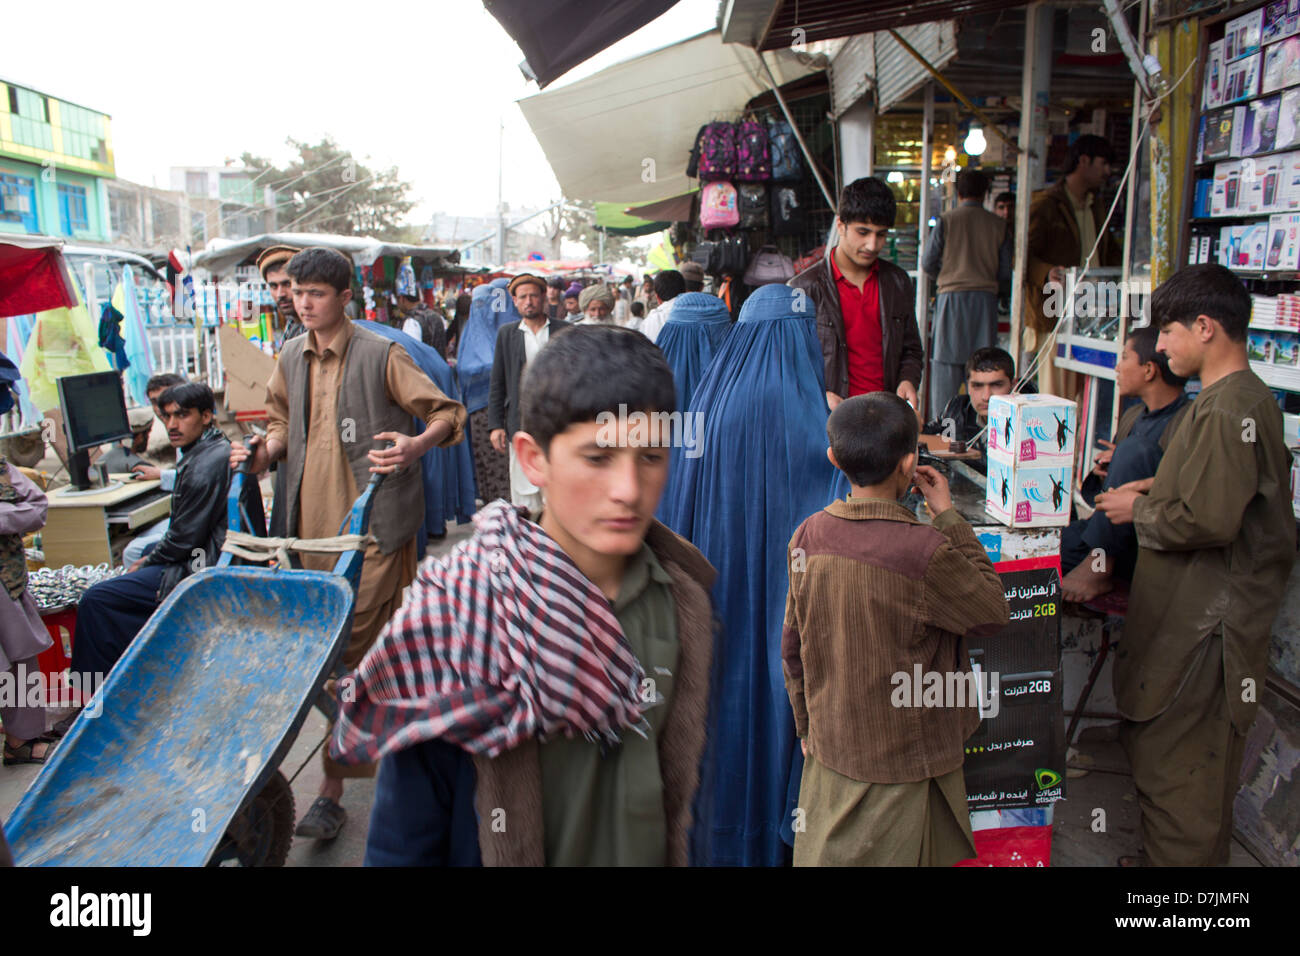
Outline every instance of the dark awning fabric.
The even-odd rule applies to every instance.
[[[527,70],[542,89],[562,75],[658,17],[675,5],[678,0],[605,0],[600,4],[593,4],[586,0],[553,0],[544,4],[533,0],[484,0],[485,7],[519,46],[526,58]]]
[[[796,0],[781,0],[758,47],[763,50],[775,50],[789,47],[794,39],[810,42],[898,28],[902,26],[958,18],[965,15],[1025,6],[1025,0]]]
[[[694,204],[699,191],[691,192],[638,206],[629,207],[626,211],[630,215],[645,219],[660,220],[670,222],[688,222],[694,219]]]
[[[76,306],[77,299],[69,278],[63,257],[57,245],[36,246],[30,242],[18,243],[0,239],[0,317],[35,313],[51,309]]]

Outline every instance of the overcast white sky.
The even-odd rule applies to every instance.
[[[365,163],[396,165],[419,203],[412,221],[438,210],[465,216],[494,215],[497,198],[498,123],[505,121],[504,197],[513,208],[544,205],[560,197],[559,188],[515,101],[538,90],[520,74],[521,51],[478,0],[385,0],[371,5],[333,0],[224,0],[196,5],[118,0],[113,3],[64,0],[52,8],[49,4],[5,4],[5,34],[25,41],[6,43],[0,76],[111,115],[116,169],[121,178],[167,187],[169,166],[217,165],[246,151],[287,161],[286,137],[315,142],[328,133]],[[666,14],[558,80],[551,89],[614,63],[714,27],[718,0],[681,0]]]

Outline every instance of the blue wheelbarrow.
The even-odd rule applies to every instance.
[[[232,862],[254,866],[282,866],[292,841],[295,808],[289,782],[278,769],[347,642],[364,553],[364,543],[340,554],[332,573],[238,565],[224,552],[217,566],[187,577],[161,604],[67,733],[4,827],[17,865],[144,866],[198,866]],[[345,524],[349,533],[364,537],[375,492],[383,476],[376,473],[355,503]],[[228,528],[252,528],[238,501],[246,475],[233,473],[228,500]]]

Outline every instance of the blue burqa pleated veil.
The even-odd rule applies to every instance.
[[[444,448],[433,448],[423,456],[421,462],[425,495],[425,517],[424,530],[427,535],[442,535],[448,521],[468,522],[475,511],[476,494],[472,453],[468,440],[463,440],[459,444]],[[459,389],[449,366],[437,351],[403,332],[377,322],[363,321],[358,323],[368,330],[387,338],[403,346],[416,364],[447,397],[459,400]],[[415,428],[422,430],[425,423],[417,422]]]
[[[669,319],[660,332],[656,341],[673,373],[679,411],[685,412],[704,373],[731,327],[729,312],[725,303],[714,295],[692,292],[678,295],[674,300]],[[662,522],[668,523],[673,503],[680,498],[684,449],[678,441],[670,447],[670,467],[669,476],[656,516]],[[698,435],[687,429],[686,434],[697,439]]]
[[[495,344],[499,329],[510,322],[517,323],[522,320],[507,289],[509,279],[499,278],[485,285],[479,285],[472,290],[470,312],[459,341],[456,373],[463,401],[469,413],[474,413],[485,407],[488,402]]]
[[[766,285],[750,296],[696,390],[687,410],[704,412],[702,455],[683,459],[682,489],[667,523],[694,543],[719,572],[713,595],[721,626],[715,650],[709,734],[691,840],[693,862],[699,865],[780,865],[785,859],[802,768],[791,708],[784,685],[780,647],[787,587],[787,546],[796,526],[831,500],[835,472],[825,455],[827,418],[822,355],[815,331],[812,299],[784,285]]]

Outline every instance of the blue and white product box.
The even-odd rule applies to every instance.
[[[1033,394],[1012,394],[991,397],[989,405],[988,458],[1015,467],[1030,465],[1035,467],[1054,466],[1072,468],[1076,441],[1077,407],[1075,402],[1049,395]]]
[[[1238,258],[1239,268],[1252,271],[1263,271],[1266,260],[1269,230],[1269,222],[1262,222],[1246,226],[1242,236],[1240,250]]]
[[[1264,21],[1264,10],[1260,8],[1227,22],[1225,29],[1225,60],[1231,61],[1259,51],[1262,37]]]
[[[1265,270],[1300,271],[1300,213],[1279,213],[1270,217],[1269,226],[1269,239],[1264,266]]]
[[[988,461],[986,495],[986,511],[997,520],[1013,528],[1065,526],[1069,523],[1072,493],[1072,469],[1069,465],[1036,467],[1028,465],[1012,466],[990,457]]]

